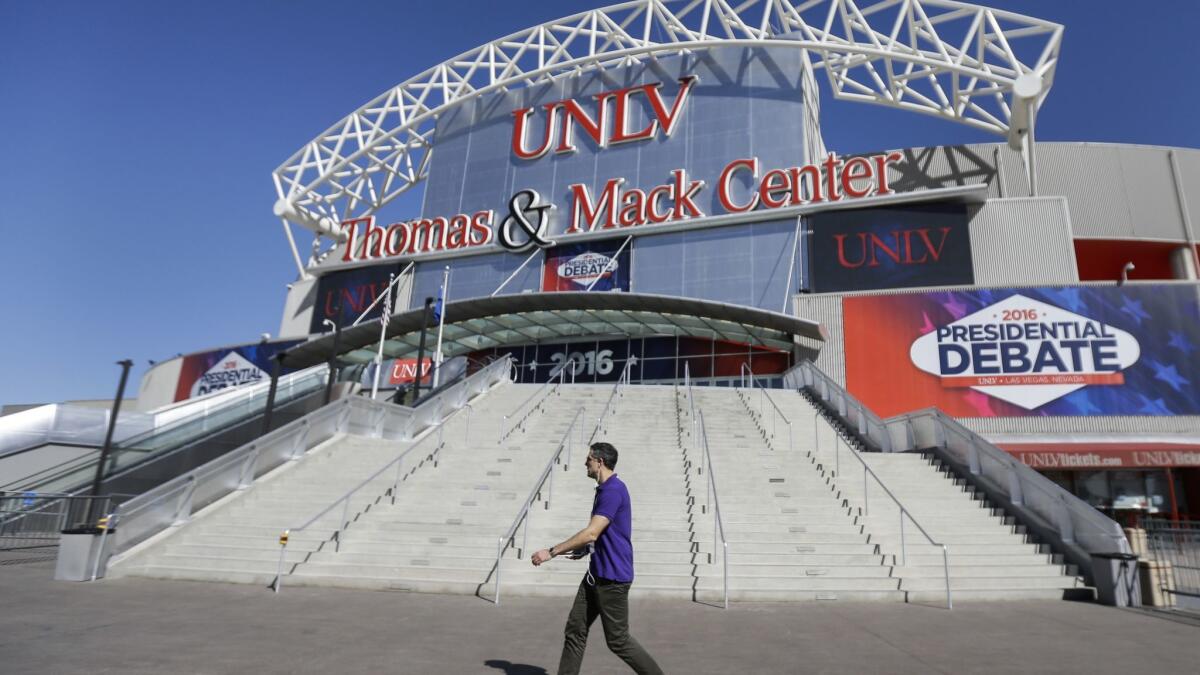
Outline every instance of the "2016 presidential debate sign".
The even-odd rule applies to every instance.
[[[1160,285],[987,289],[850,297],[843,298],[847,385],[850,392],[883,417],[936,405],[955,417],[1136,415],[1159,416],[1200,414],[1200,365],[1191,357],[1200,346],[1200,311],[1194,284]]]

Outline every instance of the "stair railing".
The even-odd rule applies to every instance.
[[[541,491],[545,485],[547,490],[544,509],[550,509],[553,490],[553,466],[560,462],[564,449],[567,454],[563,469],[568,472],[574,446],[577,441],[582,447],[586,441],[583,439],[585,407],[579,406],[570,424],[559,441],[555,451],[547,462],[520,510],[515,517],[507,531],[498,539],[495,569],[495,585],[493,602],[498,605],[500,601],[501,585],[501,566],[503,553],[514,544],[517,529],[523,525],[522,545],[517,550],[517,558],[521,560],[528,549],[528,533],[530,510],[533,503],[541,500]]]
[[[1035,534],[1055,547],[1089,579],[1093,579],[1092,553],[1131,553],[1132,549],[1120,525],[1081,499],[937,409],[931,408],[889,418],[887,425],[900,450],[933,449],[955,472],[980,488],[990,499],[1003,506]]]
[[[728,609],[729,599],[728,573],[729,569],[728,560],[728,544],[724,528],[715,478],[712,466],[712,461],[702,409],[698,414],[700,437],[700,445],[703,449],[708,490],[707,497],[709,508],[714,516],[713,551],[716,552],[718,540],[721,545],[722,556],[724,609]],[[710,565],[715,557],[710,552]]]
[[[759,393],[758,417],[760,421],[765,419],[764,410],[764,400],[770,404],[771,416],[771,422],[770,435],[772,439],[776,437],[776,420],[781,420],[786,426],[788,434],[788,450],[792,451],[794,447],[793,425],[768,393],[766,389],[759,384],[755,375],[746,363],[742,363],[741,370],[742,388],[748,388],[753,392],[756,388]]]
[[[432,461],[437,468],[441,450],[444,446],[443,435],[446,420],[441,420],[428,429],[424,435],[403,452],[300,525],[283,530],[279,538],[280,548],[276,579],[273,588],[276,593],[280,592],[283,584],[285,559],[290,535],[304,531],[340,506],[341,514],[336,529],[320,546],[332,541],[335,547],[334,551],[339,552],[343,533],[363,513],[389,495],[394,506],[401,481],[427,461]],[[395,471],[391,487],[369,504],[351,516],[349,512],[351,500],[361,491],[394,467]],[[432,445],[426,442],[432,438],[437,440],[433,447],[407,474],[403,473],[405,459],[419,448]]]
[[[693,444],[697,443],[698,437],[696,412],[689,365],[685,360],[684,379],[685,389],[689,407],[689,416],[691,424],[691,439]]]
[[[568,368],[571,372],[572,382],[574,384],[574,375],[577,359],[573,357],[563,363],[557,372],[552,373],[549,379],[510,413],[502,416],[500,434],[497,440],[498,445],[502,443],[515,431],[519,430],[524,432],[527,421],[534,412],[541,410],[547,398],[552,394],[558,394],[559,387],[565,384]]]
[[[863,467],[863,517],[869,516],[869,491],[870,479],[877,483],[887,497],[891,499],[899,511],[901,555],[901,566],[907,566],[907,546],[905,530],[905,519],[909,520],[931,545],[942,549],[943,557],[947,609],[953,609],[948,561],[948,545],[935,541],[897,497],[867,463],[850,442],[843,443],[852,455]],[[823,420],[835,435],[835,453],[840,447],[841,432],[825,416],[817,415],[816,419]],[[819,452],[819,434],[815,433],[818,443],[815,451]],[[842,476],[839,472],[835,474],[839,482]]]
[[[784,378],[786,385],[800,389],[807,389],[818,397],[854,431],[861,440],[883,452],[896,452],[894,440],[886,423],[825,373],[818,368],[810,361],[805,361],[786,372]]]
[[[628,383],[632,362],[627,361],[618,379],[615,383],[604,408],[599,416],[595,427],[589,441],[594,440],[597,435],[604,432],[604,423],[610,411],[614,406],[616,399],[623,396],[624,388]]]
[[[257,478],[288,461],[298,460],[310,450],[339,434],[362,434],[398,440],[410,438],[414,410],[404,407],[357,397],[346,397],[334,401],[261,437],[119,505],[108,515],[110,528],[114,531],[113,559],[167,528],[187,523],[194,512],[230,493],[250,487]],[[467,378],[466,387],[469,393],[478,394],[505,379],[509,371],[509,358],[494,363]]]

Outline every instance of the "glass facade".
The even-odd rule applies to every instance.
[[[795,245],[796,219],[788,219],[741,225],[679,232],[641,237],[634,241],[632,290],[636,292],[698,298],[782,312],[791,312],[785,303],[799,287],[801,275],[799,250]]]
[[[805,164],[804,103],[802,52],[793,48],[726,48],[586,73],[516,90],[485,96],[444,113],[435,131],[436,147],[425,186],[423,216],[432,217],[489,210],[507,214],[508,199],[519,190],[532,189],[557,206],[549,234],[561,234],[568,225],[572,183],[586,185],[594,199],[611,179],[622,179],[622,188],[650,189],[670,181],[672,170],[685,169],[689,178],[706,183],[694,201],[705,216],[725,213],[715,190],[722,169],[733,160],[757,157],[763,170]],[[535,149],[546,137],[546,105],[572,98],[594,122],[600,115],[596,94],[657,83],[665,110],[657,114],[645,92],[629,98],[626,131],[635,132],[646,128],[674,105],[681,89],[679,79],[693,75],[698,77],[679,111],[673,132],[669,137],[661,129],[650,139],[599,146],[575,125],[573,152],[549,152],[535,159],[523,159],[514,154],[514,110],[534,108],[525,125],[526,149]],[[743,170],[735,178],[731,196],[740,203],[748,201],[756,185]],[[604,129],[613,132],[615,103],[607,101]],[[560,113],[550,134],[553,142],[564,130]]]

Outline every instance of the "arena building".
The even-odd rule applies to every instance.
[[[275,171],[276,205],[296,263],[277,339],[215,349],[157,364],[143,379],[139,404],[143,409],[270,377],[273,355],[285,353],[284,373],[337,357],[343,377],[388,391],[424,379],[512,354],[519,382],[545,382],[570,362],[575,382],[614,382],[629,364],[633,382],[737,385],[746,369],[780,387],[808,359],[881,419],[936,407],[1119,521],[1147,514],[1200,514],[1200,368],[1189,358],[1200,343],[1196,236],[1188,205],[1200,205],[1200,151],[1179,148],[1035,141],[1037,110],[1051,92],[1064,27],[1034,18],[941,0],[912,3],[747,2],[736,8],[700,0],[676,4],[633,2],[560,19],[494,41],[444,62],[386,91],[308,142]],[[996,143],[902,148],[846,157],[822,141],[819,77],[837,98],[879,105],[935,116],[995,134]],[[397,198],[414,189],[422,193],[420,213],[400,211]],[[300,231],[313,235],[310,253],[295,240]],[[389,315],[381,342],[379,316]]]

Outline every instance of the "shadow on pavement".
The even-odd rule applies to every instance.
[[[508,661],[504,660],[491,659],[484,662],[485,666],[498,669],[502,671],[507,675],[548,675],[547,670],[541,667],[524,664],[512,663]]]

